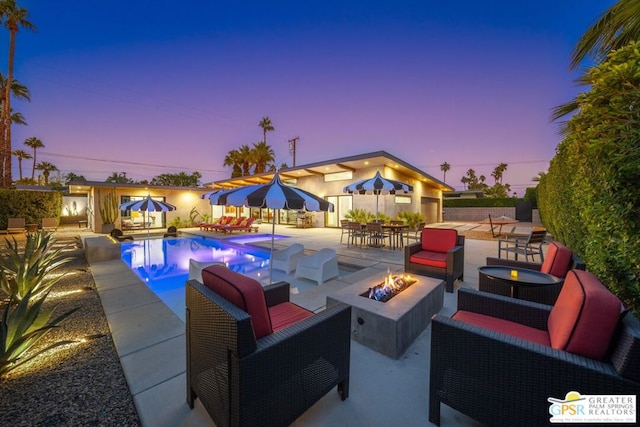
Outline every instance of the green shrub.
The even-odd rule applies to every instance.
[[[522,200],[521,198],[490,198],[486,197],[484,198],[470,198],[448,199],[443,199],[443,206],[446,207],[515,207],[516,203]]]
[[[19,218],[25,218],[26,223],[32,223],[39,224],[43,218],[54,217],[60,217],[62,206],[62,193],[55,191],[32,191],[0,189],[0,221],[0,229],[7,229],[8,218],[14,217]]]
[[[410,229],[416,229],[420,223],[425,221],[425,216],[419,212],[403,211],[398,214],[398,218],[403,221],[408,225]]]
[[[633,42],[628,46],[612,52],[605,61],[587,72],[589,91],[577,96],[578,112],[567,122],[567,134],[558,147],[547,174],[541,178],[538,193],[538,203],[543,223],[558,240],[562,241],[583,258],[589,271],[593,273],[636,312],[640,311],[640,214],[640,121],[640,42]]]

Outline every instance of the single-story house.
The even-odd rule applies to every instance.
[[[378,210],[393,218],[401,211],[421,212],[425,217],[427,223],[442,222],[442,201],[444,192],[454,191],[454,188],[385,151],[378,151],[369,153],[312,163],[279,170],[280,177],[284,182],[308,191],[333,203],[335,207],[334,213],[320,213],[312,214],[313,225],[319,227],[339,227],[347,212],[352,209],[363,209],[374,213],[376,209],[376,196],[368,194],[352,194],[344,193],[343,188],[354,182],[373,177],[377,170],[385,178],[401,181],[413,186],[413,194],[380,195],[377,199]],[[227,179],[207,184],[214,189],[227,189],[247,185],[267,183],[273,178],[274,172]],[[295,223],[298,213],[294,211],[283,211],[279,213],[278,223]],[[266,209],[258,210],[252,209],[250,214],[266,220],[269,214]],[[247,216],[246,210],[242,210],[242,214]],[[220,215],[225,212],[218,210]]]
[[[443,193],[454,191],[452,187],[385,151],[378,151],[370,153],[340,158],[282,169],[278,172],[284,182],[310,192],[333,203],[336,209],[331,213],[320,212],[309,214],[312,225],[316,227],[339,227],[341,221],[350,209],[361,209],[376,212],[376,196],[367,194],[349,194],[343,192],[344,187],[354,182],[373,177],[378,170],[383,177],[404,182],[413,186],[413,194],[380,195],[377,199],[378,210],[393,218],[401,211],[421,212],[425,217],[427,223],[442,222]],[[201,215],[206,214],[214,218],[224,215],[251,216],[263,221],[271,221],[273,213],[270,209],[255,209],[218,206],[210,206],[209,201],[199,198],[203,193],[217,189],[227,189],[248,185],[267,183],[273,179],[274,172],[215,181],[199,188],[185,187],[154,186],[138,184],[119,184],[89,181],[69,183],[69,193],[66,200],[86,207],[88,227],[97,232],[102,232],[103,221],[99,207],[104,206],[107,195],[113,193],[117,204],[142,198],[148,195],[176,206],[177,210],[165,213],[119,212],[114,226],[121,229],[134,228],[166,228],[168,222],[177,217],[188,219],[196,213]],[[279,224],[296,224],[299,212],[283,210],[277,213]],[[63,217],[67,210],[63,207]],[[86,198],[83,204],[82,196]]]

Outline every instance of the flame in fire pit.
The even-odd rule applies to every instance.
[[[393,276],[388,269],[384,282],[371,288],[370,287],[368,294],[368,298],[383,302],[386,302],[417,281],[406,274],[399,276]]]

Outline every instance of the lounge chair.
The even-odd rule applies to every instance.
[[[192,408],[197,397],[217,426],[288,426],[336,386],[342,400],[349,396],[349,385],[351,328],[351,306],[337,303],[316,314],[290,302],[289,283],[283,282],[263,287],[255,280],[220,266],[211,266],[202,271],[204,285],[192,279],[187,282],[186,291],[186,395],[188,406]]]
[[[42,221],[42,230],[47,231],[56,231],[57,229],[57,222],[56,218],[50,217],[52,218],[43,218]]]
[[[324,248],[311,255],[300,257],[297,264],[295,274],[295,278],[304,278],[315,281],[321,286],[326,281],[339,276],[336,251],[328,248]]]
[[[299,259],[304,253],[304,246],[301,244],[294,244],[284,249],[274,251],[271,259],[272,269],[284,271],[288,274],[296,269],[297,263]]]
[[[234,217],[228,216],[223,216],[220,222],[216,223],[212,226],[213,230],[218,231],[224,231],[225,228],[231,226],[237,225],[240,221],[244,220],[244,217],[232,218]]]
[[[234,231],[239,231],[252,232],[250,231],[256,227],[253,226],[254,218],[243,218],[241,221],[234,225],[230,224],[220,229],[222,231],[226,233],[230,233]]]
[[[10,233],[22,233],[26,232],[26,223],[25,218],[8,218],[7,232]]]
[[[572,270],[567,275],[566,281],[555,305],[550,306],[464,288],[458,291],[458,310],[452,317],[436,314],[431,321],[431,342],[429,406],[429,422],[440,425],[440,405],[445,404],[488,426],[548,425],[555,411],[550,402],[565,400],[565,396],[572,391],[585,395],[640,395],[640,322],[630,313],[621,313],[621,302],[594,276],[586,271]],[[505,403],[506,396],[520,396]]]
[[[454,289],[454,283],[457,279],[464,280],[464,251],[465,237],[458,234],[456,229],[436,228],[424,228],[421,233],[421,238],[418,242],[405,246],[405,272],[443,279],[446,281],[446,291],[452,293]]]

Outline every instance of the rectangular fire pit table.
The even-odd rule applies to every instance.
[[[337,301],[352,305],[352,339],[374,350],[394,359],[398,359],[405,352],[408,347],[428,325],[432,316],[440,311],[443,305],[445,282],[441,280],[422,276],[411,276],[418,281],[386,302],[382,302],[360,296],[371,288],[383,281],[385,277],[381,275],[358,282],[326,297],[327,307]]]

